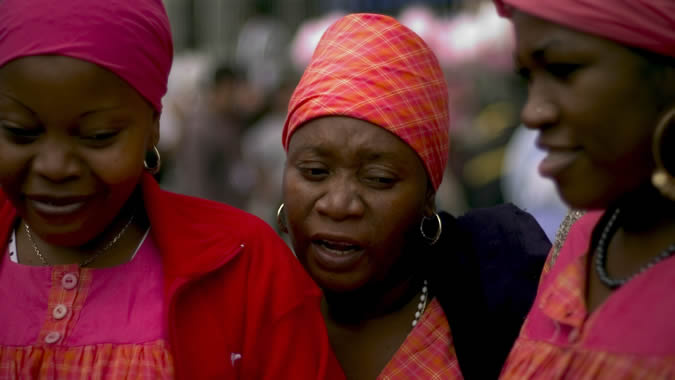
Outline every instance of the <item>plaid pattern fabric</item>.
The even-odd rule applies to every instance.
[[[143,344],[103,344],[72,347],[54,346],[38,346],[22,347],[0,346],[0,379],[52,379],[65,380],[88,379],[172,379],[174,366],[167,342],[157,341]]]
[[[452,343],[452,338],[447,320],[439,302],[434,298],[416,326],[409,335],[390,361],[379,375],[377,380],[412,379],[442,379],[447,380],[463,378]]]
[[[585,299],[588,270],[588,249],[593,225],[599,218],[601,212],[593,212],[582,217],[570,230],[557,262],[552,267],[547,265],[535,303],[507,360],[501,375],[501,379],[675,379],[675,304],[671,293],[675,283],[675,262],[672,258],[657,265],[629,282],[616,291],[592,313],[587,312]]]
[[[301,125],[317,117],[334,115],[347,116],[367,121],[389,130],[408,144],[420,157],[435,188],[440,185],[447,162],[449,118],[448,89],[437,58],[420,37],[391,17],[374,14],[351,14],[340,19],[325,32],[291,99],[282,137],[283,145],[287,150],[291,134]]]

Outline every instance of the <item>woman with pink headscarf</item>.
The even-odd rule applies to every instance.
[[[561,196],[573,208],[589,211],[570,228],[554,264],[546,267],[535,302],[502,372],[504,379],[675,379],[675,298],[671,293],[675,287],[675,127],[675,3],[671,0],[498,0],[502,12],[514,22],[517,44],[515,54],[519,70],[529,82],[529,95],[522,112],[523,123],[539,132],[537,144],[548,153],[539,166],[539,172],[554,181]]]
[[[284,173],[283,200],[278,216],[281,229],[288,232],[299,261],[324,292],[322,308],[333,349],[349,379],[474,379],[496,378],[534,296],[539,272],[551,243],[531,216],[511,205],[475,211],[458,218],[436,210],[434,195],[442,180],[448,158],[449,97],[444,75],[434,54],[419,36],[387,15],[355,14],[342,17],[325,32],[291,99],[281,141],[288,154]]]
[[[344,377],[329,345],[319,306],[320,293],[275,232],[255,217],[225,205],[162,191],[151,175],[159,169],[159,116],[173,54],[169,23],[161,0],[1,0],[0,5],[0,291],[0,379],[142,378],[147,379],[261,378],[340,379]]]

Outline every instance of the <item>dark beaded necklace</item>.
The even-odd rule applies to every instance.
[[[606,269],[608,241],[611,236],[615,233],[617,228],[616,222],[621,210],[617,208],[613,213],[603,230],[597,244],[595,251],[595,269],[601,282],[611,289],[616,289],[623,285],[635,277],[651,268],[653,266],[675,254],[675,244],[672,244],[659,254],[645,264],[634,273],[623,278],[617,279],[610,277]]]

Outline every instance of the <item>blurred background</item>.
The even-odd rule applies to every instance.
[[[536,167],[543,154],[534,147],[536,133],[519,126],[519,110],[525,98],[525,85],[514,73],[512,62],[513,35],[509,22],[498,17],[492,0],[164,0],[171,21],[176,53],[161,121],[161,151],[163,164],[159,179],[165,189],[227,203],[257,215],[276,228],[276,212],[281,200],[280,191],[285,155],[280,141],[288,101],[322,34],[329,25],[346,13],[371,12],[391,15],[420,35],[436,53],[446,74],[451,101],[450,162],[437,196],[438,208],[458,215],[470,209],[511,202],[534,214],[551,239],[566,212],[551,182],[538,176]]]

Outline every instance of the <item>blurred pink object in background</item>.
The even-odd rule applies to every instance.
[[[337,12],[333,12],[316,19],[312,19],[305,22],[299,27],[297,32],[291,43],[291,62],[298,71],[302,72],[309,63],[316,47],[323,34],[328,28],[332,24],[342,17],[345,13]]]

